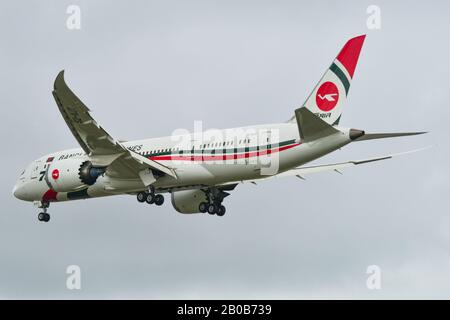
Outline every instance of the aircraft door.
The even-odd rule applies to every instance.
[[[38,160],[34,162],[32,167],[31,170],[30,178],[33,179],[34,179],[38,178],[40,170],[42,166],[42,161],[40,160]]]

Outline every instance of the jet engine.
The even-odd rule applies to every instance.
[[[82,161],[84,160],[73,158],[75,159],[68,159],[52,163],[48,170],[47,178],[54,191],[59,192],[68,192],[82,189],[94,184],[99,176],[104,173],[106,168],[102,167],[94,167],[90,161]]]
[[[92,185],[96,182],[97,178],[101,175],[106,171],[106,167],[94,167],[90,161],[84,161],[81,165],[79,169],[79,177],[81,181],[87,185]]]
[[[171,201],[174,208],[179,212],[185,214],[200,213],[199,206],[201,202],[207,201],[206,195],[203,191],[199,190],[186,190],[184,191],[180,191],[172,192],[171,197]]]

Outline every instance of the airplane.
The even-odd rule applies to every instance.
[[[347,99],[361,50],[366,36],[361,35],[348,40],[305,101],[294,113],[290,119],[284,122],[220,130],[211,130],[133,141],[114,140],[92,117],[88,108],[71,90],[66,84],[63,69],[57,76],[54,82],[53,96],[65,122],[79,144],[80,148],[54,152],[34,160],[20,175],[13,189],[13,195],[18,199],[32,202],[43,211],[38,214],[38,221],[48,222],[51,218],[47,211],[50,203],[125,194],[136,196],[138,202],[161,206],[164,202],[164,193],[169,193],[174,210],[184,214],[201,213],[223,216],[226,211],[223,201],[238,184],[245,183],[255,183],[277,177],[295,176],[302,179],[308,174],[330,170],[339,172],[342,168],[389,159],[396,155],[389,155],[360,160],[320,165],[305,165],[310,162],[339,149],[350,143],[370,140],[423,134],[427,132],[367,133],[363,130],[339,126],[343,108]]]

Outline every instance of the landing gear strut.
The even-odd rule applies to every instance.
[[[43,212],[40,212],[38,215],[38,220],[42,222],[46,222],[50,221],[50,216],[47,212],[48,207],[49,209],[49,203],[47,202],[42,202],[38,204],[38,208],[42,208],[43,210]]]
[[[149,204],[154,204],[158,206],[161,206],[164,202],[164,196],[160,194],[155,194],[155,188],[151,185],[148,192],[139,192],[137,195],[137,200],[142,203],[145,202]]]
[[[224,216],[226,209],[222,202],[225,197],[229,195],[229,193],[223,191],[216,188],[211,188],[204,191],[208,202],[201,202],[199,205],[199,211],[203,213],[207,212],[211,215]]]

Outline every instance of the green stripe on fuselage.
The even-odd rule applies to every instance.
[[[143,156],[152,157],[168,155],[177,154],[181,155],[204,154],[214,154],[219,153],[217,154],[223,153],[230,154],[237,153],[250,152],[262,150],[266,150],[270,149],[274,147],[282,147],[291,144],[295,143],[295,139],[289,140],[281,142],[277,144],[269,144],[262,146],[248,147],[223,149],[222,145],[212,149],[200,149],[182,150],[170,152],[171,151],[167,151],[156,153],[152,153],[146,154]]]

